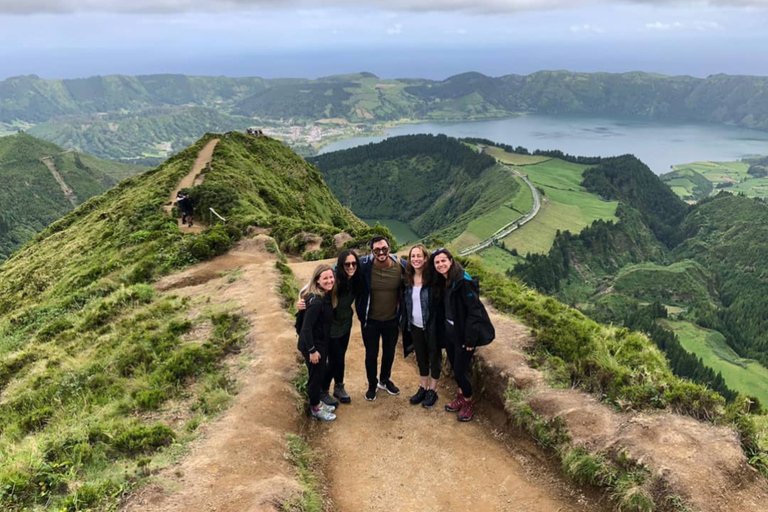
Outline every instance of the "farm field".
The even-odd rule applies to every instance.
[[[536,155],[527,155],[507,152],[503,148],[487,146],[485,150],[486,153],[496,158],[500,162],[520,166],[525,166],[542,163],[551,159],[551,157]]]
[[[544,193],[541,211],[534,219],[502,240],[509,249],[516,248],[521,256],[530,253],[547,253],[551,247],[557,230],[577,233],[597,219],[616,220],[615,213],[618,203],[614,201],[603,201],[593,194],[588,192],[580,185],[583,173],[587,166],[567,162],[557,159],[550,159],[541,163],[524,167],[520,170],[526,173],[533,184]]]
[[[491,246],[475,254],[480,256],[485,267],[492,271],[503,275],[507,269],[513,268],[518,263],[519,263],[525,260],[521,257],[516,257],[500,248],[495,246]]]
[[[718,184],[730,183],[734,184],[723,189],[735,194],[742,193],[750,197],[768,198],[768,178],[755,178],[746,173],[751,165],[742,161],[726,162],[716,162],[701,161],[673,166],[676,176],[664,180],[679,197],[690,202],[694,195],[695,181],[696,177],[693,173],[697,173],[712,184],[712,196],[722,190],[717,188]]]
[[[722,374],[728,387],[736,391],[757,397],[764,404],[768,404],[768,369],[753,360],[742,359],[726,344],[725,339],[719,332],[702,328],[686,321],[659,320],[663,325],[673,330],[678,336],[683,347],[703,360],[705,365]]]

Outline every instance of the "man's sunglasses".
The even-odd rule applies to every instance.
[[[345,262],[343,263],[344,267],[351,268],[356,268],[357,266],[357,262],[353,261],[351,262]]]
[[[381,248],[376,248],[372,249],[373,254],[378,255],[385,254],[389,253],[389,247],[385,247]]]

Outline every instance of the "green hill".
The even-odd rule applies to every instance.
[[[735,194],[742,194],[748,197],[768,198],[768,172],[766,168],[768,164],[768,157],[756,158],[746,158],[740,161],[730,162],[696,162],[688,164],[675,165],[673,171],[659,177],[679,196],[689,202],[694,202],[710,196],[722,190]]]
[[[184,428],[162,420],[155,412],[166,401],[178,399],[203,413],[234,391],[220,360],[243,345],[246,323],[239,316],[169,294],[160,295],[149,283],[161,275],[223,253],[252,226],[268,227],[281,246],[295,249],[304,233],[321,235],[324,256],[335,250],[332,236],[344,230],[356,237],[370,238],[371,230],[338,203],[316,170],[277,140],[234,133],[221,136],[208,135],[155,169],[125,180],[100,196],[93,197],[37,235],[34,240],[0,266],[0,508],[7,510],[101,508],[105,499],[113,504],[144,466],[148,456],[186,435]],[[229,219],[226,225],[216,224],[198,234],[182,234],[175,220],[162,211],[176,185],[191,169],[200,149],[214,137],[219,138],[205,182],[191,190],[201,211],[210,205]],[[207,340],[192,343],[181,337],[201,321],[211,325]]]
[[[512,173],[497,165],[492,157],[481,154],[455,139],[441,135],[414,135],[390,138],[382,142],[326,154],[310,159],[320,169],[329,185],[341,202],[362,218],[389,218],[408,223],[419,236],[433,235],[448,240],[455,238],[477,217],[496,210],[517,193],[521,186]]]
[[[5,259],[38,232],[80,204],[114,186],[121,180],[146,170],[142,167],[117,163],[99,159],[86,154],[69,152],[51,143],[23,134],[0,138],[0,180],[4,184],[0,190],[0,261]]]
[[[683,260],[664,267],[653,263],[645,263],[625,266],[616,274],[613,285],[615,292],[628,296],[642,302],[660,301],[668,305],[687,306],[699,304],[706,304],[716,299],[716,294],[714,278],[704,267],[695,261]]]

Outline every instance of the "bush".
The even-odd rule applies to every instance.
[[[166,399],[166,395],[162,390],[156,389],[152,389],[148,390],[143,390],[135,393],[135,399],[137,404],[141,409],[148,410],[154,410],[158,409],[161,403]]]
[[[175,440],[176,436],[172,429],[164,425],[158,425],[150,427],[142,425],[134,427],[124,431],[115,437],[112,441],[112,446],[120,452],[127,455],[133,455],[153,452],[164,446],[168,446]]]

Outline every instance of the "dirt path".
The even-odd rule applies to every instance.
[[[127,511],[275,511],[280,504],[299,491],[294,468],[285,460],[286,434],[296,431],[303,420],[296,407],[296,394],[290,382],[296,371],[295,333],[289,317],[282,309],[280,297],[274,291],[279,280],[274,266],[275,258],[263,248],[263,239],[243,241],[230,253],[163,280],[158,286],[162,290],[203,300],[207,297],[216,305],[234,301],[251,324],[248,347],[240,355],[240,360],[251,360],[240,375],[241,389],[232,407],[217,420],[205,428],[202,435],[182,462],[161,472],[154,483],[130,498],[123,509]],[[243,276],[231,283],[222,273],[240,268]]]
[[[537,512],[596,511],[601,509],[551,473],[525,452],[506,445],[500,432],[494,432],[482,415],[470,423],[458,423],[455,415],[444,411],[443,406],[456,390],[448,378],[439,385],[440,401],[433,411],[410,405],[408,399],[418,385],[418,373],[412,360],[404,361],[399,352],[393,368],[393,380],[402,390],[398,397],[380,391],[375,402],[365,402],[363,395],[367,387],[363,362],[364,354],[359,324],[355,321],[347,357],[346,386],[352,397],[352,405],[341,405],[337,420],[330,424],[311,423],[310,428],[313,447],[321,451],[327,463],[326,471],[332,502],[331,510],[338,512],[446,512],[472,511],[487,512],[516,511]],[[296,276],[304,282],[318,262],[291,263]]]
[[[41,162],[47,167],[59,185],[66,199],[75,207],[78,205],[78,199],[73,191],[64,180],[60,173],[58,171],[51,156],[40,157]]]
[[[203,169],[211,163],[214,150],[220,139],[211,139],[200,151],[190,172],[179,182],[170,195],[169,202],[163,209],[170,215],[174,206],[178,192],[183,189],[202,184],[205,176],[201,174]],[[182,231],[192,233],[199,233],[205,227],[197,220],[191,228],[179,223],[179,227]]]

